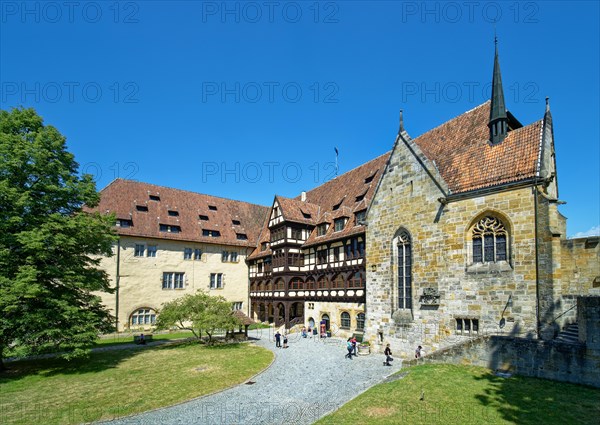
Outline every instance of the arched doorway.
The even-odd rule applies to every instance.
[[[323,314],[321,317],[321,321],[322,325],[324,322],[325,326],[325,330],[328,331],[330,330],[330,318],[328,314]]]

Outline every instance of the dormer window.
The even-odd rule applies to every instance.
[[[248,238],[246,234],[242,233],[236,233],[236,236],[237,240],[247,240]]]
[[[366,210],[362,210],[355,213],[355,225],[360,225],[364,224],[362,222],[365,220],[366,216]]]
[[[149,200],[154,201],[160,201],[160,197],[156,195],[149,195]]]
[[[148,212],[148,207],[144,205],[137,205],[136,208],[137,211],[142,212]]]
[[[133,224],[132,220],[124,219],[118,219],[116,223],[117,226],[123,228],[128,228],[133,226]]]
[[[208,206],[209,210],[213,211],[217,211],[217,207],[213,205],[210,205]]]
[[[169,216],[173,216],[175,217],[179,216],[179,212],[174,210],[168,210],[168,214]]]
[[[317,226],[317,236],[322,236],[326,234],[328,229],[328,223],[322,223]]]
[[[377,171],[374,172],[374,173],[369,176],[365,178],[365,184],[371,183],[376,175],[377,173]]]
[[[345,217],[341,217],[334,220],[334,231],[337,232],[342,231],[344,228],[346,223],[346,219]]]
[[[198,218],[199,220],[204,221],[209,221],[209,217],[205,215],[199,215]]]
[[[268,243],[266,242],[262,242],[261,245],[261,251],[263,251],[267,250],[268,246]]]
[[[202,236],[209,237],[219,237],[221,236],[220,231],[207,229],[203,229],[202,232]]]
[[[338,210],[341,205],[343,201],[343,199],[341,200],[335,205],[334,205],[332,209],[334,210]]]
[[[303,211],[302,210],[302,214],[304,218],[308,219],[312,218],[312,215]]]
[[[241,222],[238,220],[233,219],[232,222],[233,225],[241,225]]]
[[[363,192],[363,193],[359,195],[355,198],[356,202],[360,202],[360,201],[364,200],[365,197],[367,192],[368,192],[368,188],[367,190]]]
[[[181,231],[181,227],[179,226],[173,225],[159,224],[159,228],[160,232],[176,233],[180,233]]]

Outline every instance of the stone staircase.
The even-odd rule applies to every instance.
[[[559,342],[575,344],[579,344],[579,332],[577,323],[573,323],[569,325],[563,330],[559,333],[555,340]]]

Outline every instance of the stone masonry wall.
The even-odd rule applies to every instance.
[[[464,337],[456,334],[456,318],[475,319],[479,320],[479,334],[509,333],[519,335],[534,335],[536,331],[536,288],[534,198],[531,188],[524,188],[453,202],[443,206],[438,200],[443,194],[407,147],[401,141],[395,151],[368,214],[367,245],[367,336],[372,343],[377,343],[381,331],[385,343],[389,342],[399,354],[406,356],[413,352],[416,345],[422,345],[428,353],[450,345]],[[509,261],[504,264],[472,265],[470,227],[488,213],[494,215],[503,221],[509,233]],[[412,240],[413,285],[412,292],[413,307],[408,316],[403,312],[401,325],[391,317],[397,313],[396,262],[393,238],[401,227],[409,232]],[[432,288],[440,293],[439,305],[426,305],[419,302],[425,288]]]
[[[554,341],[546,341],[506,336],[485,336],[468,340],[461,343],[426,356],[418,360],[413,359],[403,364],[412,365],[423,363],[445,363],[477,365],[494,370],[509,371],[521,375],[589,385],[600,388],[600,297],[595,297],[579,297],[577,301],[580,329],[580,344],[571,344]]]

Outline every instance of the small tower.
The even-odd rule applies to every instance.
[[[503,91],[497,44],[497,37],[495,40],[495,53],[493,73],[490,115],[488,126],[490,130],[490,141],[492,145],[498,144],[502,142],[506,136],[508,131],[508,120]]]

